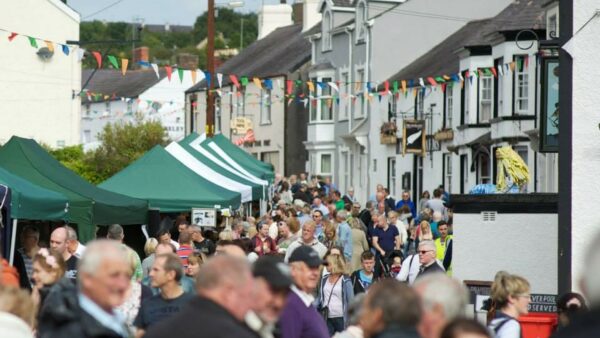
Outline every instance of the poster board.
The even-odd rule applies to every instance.
[[[424,156],[426,151],[426,137],[425,120],[404,120],[403,126],[402,145],[402,154],[404,155],[407,153],[419,154]]]
[[[198,225],[202,227],[216,227],[216,210],[211,208],[192,208],[191,214],[191,218],[192,224]]]

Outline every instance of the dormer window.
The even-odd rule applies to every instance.
[[[323,33],[322,48],[323,51],[327,51],[332,49],[332,37],[333,23],[332,16],[330,11],[326,11],[324,15],[322,22],[322,29]]]
[[[366,34],[367,14],[366,5],[364,1],[360,1],[358,5],[356,13],[356,43],[362,42],[365,40]]]

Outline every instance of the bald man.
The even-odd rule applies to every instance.
[[[77,270],[78,258],[71,254],[68,249],[68,230],[64,227],[59,227],[54,230],[51,234],[50,241],[50,249],[60,254],[61,254],[66,264],[66,268],[65,277],[75,281],[77,277]]]

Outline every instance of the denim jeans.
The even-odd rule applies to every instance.
[[[334,318],[328,318],[327,321],[327,325],[329,332],[330,336],[332,336],[337,332],[342,332],[344,329],[344,318],[342,317],[338,317]]]

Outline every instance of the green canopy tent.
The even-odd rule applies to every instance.
[[[220,133],[211,138],[206,138],[201,144],[202,147],[225,161],[240,171],[267,180],[272,183],[275,176],[271,165],[258,160],[232,143]],[[265,167],[270,165],[271,169]]]
[[[14,174],[43,187],[63,194],[69,199],[69,206],[68,221],[77,224],[81,242],[85,242],[95,237],[95,225],[106,225],[115,223],[126,224],[144,224],[147,220],[147,202],[104,190],[96,187],[62,165],[33,140],[13,136],[0,150],[0,166]]]
[[[14,219],[45,220],[63,220],[67,219],[68,200],[66,196],[60,193],[41,187],[13,174],[6,170],[0,167],[0,184],[4,185],[11,189],[11,199],[10,216]]]
[[[15,175],[0,167],[0,185],[10,190],[10,213],[8,217],[12,218],[12,227],[6,225],[2,230],[2,237],[3,246],[11,264],[13,263],[15,249],[16,245],[17,223],[19,219],[40,220],[50,221],[53,220],[62,220],[66,219],[68,207],[68,200],[66,196],[57,192],[43,188]]]
[[[217,158],[204,152],[200,152],[190,145],[197,138],[197,134],[191,134],[177,143],[195,158],[220,174],[230,179],[241,183],[248,186],[252,187],[252,200],[255,201],[266,198],[266,181],[259,182],[252,180]]]
[[[186,167],[160,146],[156,146],[143,156],[115,175],[99,185],[99,187],[126,195],[147,200],[151,208],[158,208],[162,212],[176,212],[189,211],[193,208],[213,208],[218,205],[223,208],[230,207],[237,209],[241,203],[241,194],[227,190],[205,179]]]

